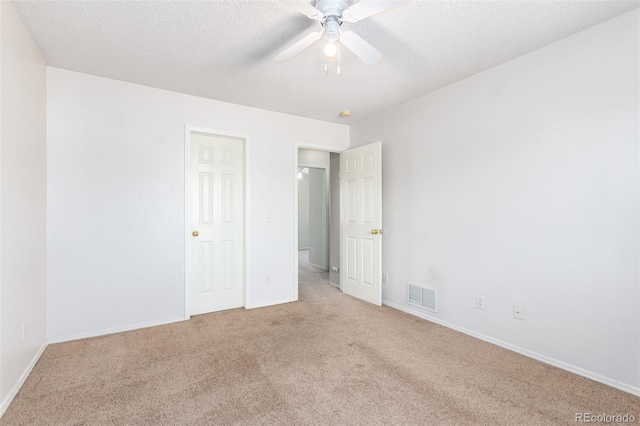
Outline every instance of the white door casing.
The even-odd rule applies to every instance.
[[[222,310],[242,307],[244,296],[244,164],[244,139],[192,132],[190,136],[188,221],[191,225],[186,230],[190,234],[189,267],[190,275],[189,290],[190,314],[193,315]]]
[[[341,205],[341,289],[345,293],[379,306],[382,304],[381,270],[382,242],[382,169],[381,162],[382,158],[381,141],[345,151],[341,155],[340,179]]]

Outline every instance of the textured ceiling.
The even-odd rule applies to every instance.
[[[349,124],[385,110],[638,7],[638,1],[416,1],[361,22],[342,25],[356,32],[385,55],[376,66],[365,66],[351,53],[342,49],[342,75],[325,74],[321,41],[288,62],[279,65],[272,60],[275,55],[306,34],[319,29],[319,25],[277,0],[236,1],[24,1],[13,1],[15,8],[49,65],[56,67],[229,102],[328,121]],[[344,109],[353,110],[352,118],[339,118],[339,112]]]

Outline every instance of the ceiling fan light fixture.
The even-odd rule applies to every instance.
[[[328,42],[336,42],[340,37],[340,30],[341,22],[338,16],[328,16],[325,20],[322,25],[324,30],[324,39]]]
[[[335,42],[327,42],[324,48],[324,52],[327,57],[329,58],[333,58],[337,55],[338,48]]]

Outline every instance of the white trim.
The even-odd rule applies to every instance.
[[[167,319],[134,324],[87,332],[83,332],[55,338],[49,340],[50,344],[77,340],[113,334],[141,329],[151,327],[169,324],[188,320],[188,318],[180,317],[175,317]]]
[[[326,272],[326,269],[323,267],[319,265],[309,262],[308,263],[309,265],[316,268]]]
[[[299,201],[298,192],[299,190],[297,173],[298,169],[299,143],[294,142],[293,151],[293,160],[294,166],[292,170],[293,180],[293,209],[294,207],[293,233],[294,245],[295,249],[294,254],[293,287],[294,285],[292,296],[294,301],[298,301],[298,269],[299,259],[298,248],[299,240],[298,229],[299,225],[298,216],[298,207]]]
[[[485,335],[450,323],[423,313],[417,312],[407,307],[389,301],[383,300],[383,305],[399,310],[457,331],[479,339],[495,345],[520,354],[544,363],[587,378],[640,397],[640,387],[635,387],[578,367],[506,342]]]
[[[184,320],[190,319],[190,299],[189,295],[190,273],[189,266],[190,246],[189,217],[188,213],[189,209],[189,174],[190,152],[190,134],[194,132],[217,136],[237,138],[244,140],[243,148],[244,156],[243,162],[244,184],[244,248],[243,259],[244,279],[242,285],[242,299],[243,307],[247,307],[248,293],[248,286],[245,284],[250,281],[248,266],[249,265],[250,229],[249,223],[250,199],[250,136],[245,134],[196,126],[185,125],[184,157],[184,180],[185,184],[184,207],[184,241],[185,245],[184,260],[185,273],[184,274]]]
[[[38,350],[24,371],[5,398],[0,406],[0,418],[2,417],[17,394],[23,385],[48,345],[46,340]]]
[[[192,131],[190,126],[186,125],[185,128],[184,155],[184,239],[184,310],[183,312],[185,321],[190,319],[190,306],[189,289],[188,289],[191,277],[189,268],[190,246],[188,237],[189,223],[189,218],[188,214],[189,210],[189,177],[190,155],[190,135]]]
[[[311,149],[333,153],[341,153],[349,148],[345,147],[294,141],[293,154],[294,166],[292,170],[294,187],[293,186],[294,204],[294,233],[293,231],[294,239],[294,261],[293,280],[294,284],[293,293],[293,301],[297,301],[299,297],[298,290],[299,285],[298,276],[298,186],[298,182],[297,173],[299,165],[298,160],[298,153],[299,149]],[[304,166],[307,167],[325,168],[326,177],[329,177],[330,164],[328,167],[320,167],[316,165]],[[328,223],[327,230],[328,237],[327,246],[327,250],[329,250],[330,244],[330,224]],[[330,215],[331,207],[329,198],[327,203],[329,216],[327,220],[330,221]],[[328,181],[326,190],[330,192],[330,181]],[[327,254],[327,262],[330,266],[330,256]]]
[[[318,169],[329,170],[330,169],[330,165],[323,165],[303,162],[298,164],[296,169],[301,168],[299,167],[306,168],[313,168]],[[309,149],[307,148],[302,148],[305,149]]]
[[[246,134],[241,137],[245,140],[244,147],[244,260],[244,271],[243,294],[243,306],[246,307],[249,299],[248,297],[249,289],[247,283],[251,282],[249,265],[251,265],[250,260],[250,221],[250,186],[250,173],[251,169],[250,164],[251,153],[250,149],[251,145],[249,135]]]
[[[338,289],[340,289],[340,285],[337,283],[331,282],[333,281],[328,281],[328,284]]]
[[[296,160],[297,158],[297,148],[307,149],[311,149],[321,151],[331,152],[336,153],[340,153],[350,148],[325,144],[320,144],[303,142],[299,141],[294,141],[296,148]]]

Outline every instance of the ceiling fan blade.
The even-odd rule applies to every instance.
[[[314,7],[309,3],[305,0],[282,0],[282,2],[301,13],[312,19],[316,20],[320,20],[324,18],[324,16],[322,12]]]
[[[343,20],[350,23],[357,22],[401,5],[412,0],[362,0],[345,9],[342,16]]]
[[[276,62],[284,62],[292,58],[317,41],[322,37],[322,31],[318,32],[311,33],[306,36],[279,54],[274,58]]]
[[[378,63],[384,55],[376,49],[374,47],[352,31],[346,31],[340,37],[340,42],[351,51],[367,65],[373,65]]]

